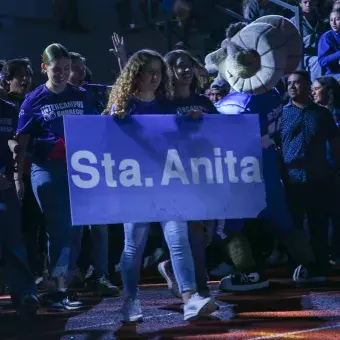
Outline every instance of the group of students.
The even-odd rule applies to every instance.
[[[77,308],[80,302],[70,298],[67,289],[67,283],[71,280],[68,268],[72,251],[70,241],[78,232],[81,240],[81,228],[72,228],[71,222],[66,163],[63,118],[64,114],[98,114],[98,108],[91,92],[82,86],[70,85],[71,61],[70,53],[61,44],[52,44],[43,52],[42,69],[48,80],[26,96],[18,110],[12,103],[2,100],[1,122],[9,125],[1,130],[2,142],[1,167],[3,171],[1,178],[1,218],[6,220],[1,222],[2,230],[1,244],[8,287],[13,300],[18,302],[18,310],[27,309],[33,310],[38,307],[38,303],[34,281],[28,263],[23,239],[21,234],[20,209],[20,202],[24,197],[25,156],[29,155],[31,163],[30,172],[31,185],[36,199],[44,217],[49,237],[49,274],[47,286],[55,294],[51,294],[53,305],[57,305]],[[204,113],[218,113],[207,97],[197,95],[199,87],[194,72],[198,62],[186,51],[172,51],[164,58],[156,52],[142,49],[131,57],[112,89],[107,106],[102,113],[118,115],[122,118],[130,114],[172,114],[178,112],[189,115],[196,119]],[[198,234],[194,227],[187,228],[187,222],[169,221],[161,224],[169,247],[172,265],[184,301],[184,317],[188,320],[214,311],[217,307],[210,296],[199,294],[196,285],[195,268],[191,252],[188,233]],[[142,316],[137,297],[139,274],[143,251],[148,233],[149,224],[139,223],[124,223],[125,245],[120,264],[125,294],[123,312],[125,321],[138,321]],[[21,87],[26,89],[29,73],[22,76]],[[193,247],[202,252],[205,247]],[[205,286],[201,288],[207,290],[205,277]],[[5,234],[10,229],[11,235]]]
[[[276,125],[280,118],[279,112],[282,107],[282,98],[275,89],[263,95],[255,96],[234,92],[214,105],[206,96],[201,95],[199,71],[201,65],[189,52],[182,50],[171,51],[164,57],[154,51],[142,49],[129,58],[112,88],[106,106],[94,98],[90,85],[74,75],[77,57],[60,44],[52,44],[45,49],[41,67],[47,78],[46,83],[39,86],[32,92],[16,101],[17,105],[1,99],[0,136],[1,148],[0,211],[1,244],[7,283],[12,298],[19,312],[34,313],[39,306],[36,287],[28,262],[21,231],[20,202],[24,197],[25,189],[24,177],[26,155],[30,160],[30,184],[44,218],[49,239],[48,276],[44,278],[44,284],[49,290],[50,303],[56,308],[77,309],[82,303],[69,294],[68,287],[74,273],[69,268],[78,254],[80,248],[72,248],[71,239],[81,240],[82,228],[72,228],[67,175],[63,118],[67,114],[103,114],[121,118],[137,114],[183,114],[195,119],[201,119],[204,114],[230,113],[235,114],[243,113],[241,104],[236,112],[230,105],[237,94],[247,104],[252,103],[263,116],[261,120],[261,135],[268,136],[268,125]],[[168,221],[160,223],[170,254],[170,260],[159,264],[159,270],[174,293],[183,300],[184,320],[190,320],[213,313],[218,307],[210,293],[207,283],[205,252],[207,241],[207,231],[211,234],[216,226],[212,221]],[[269,143],[264,150],[264,175],[267,197],[267,208],[260,217],[273,219],[282,227],[268,229],[280,236],[295,263],[300,264],[295,269],[293,279],[297,281],[320,280],[317,273],[302,275],[306,268],[314,265],[315,259],[303,233],[295,230],[286,204],[277,161],[277,153],[274,143]],[[237,272],[221,280],[221,289],[237,290],[258,289],[269,286],[268,280],[252,255],[251,248],[247,241],[239,231],[246,221],[219,221],[216,232],[223,240]],[[122,311],[124,322],[138,322],[144,318],[138,296],[138,286],[142,257],[150,227],[149,223],[126,223],[124,225],[124,246],[120,263],[124,292]],[[28,66],[20,78],[15,80],[2,72],[9,88],[17,86],[23,94],[29,85],[31,71]],[[80,61],[77,72],[85,76],[85,69]],[[270,122],[267,118],[274,111],[279,113]],[[120,294],[118,288],[113,286],[116,295]]]
[[[294,3],[295,6],[297,2],[301,10],[301,20],[300,24],[301,34],[303,38],[304,52],[304,61],[305,67],[311,74],[312,81],[321,76],[326,75],[338,77],[340,72],[339,58],[340,52],[340,0],[323,1],[317,0],[299,0]],[[273,4],[267,0],[263,1],[257,0],[245,0],[244,5],[243,16],[247,22],[252,22],[264,15],[279,14],[278,9],[272,6]],[[295,16],[290,19],[297,27],[299,25]]]

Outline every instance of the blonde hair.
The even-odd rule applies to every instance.
[[[126,109],[128,101],[131,97],[136,94],[138,90],[137,85],[137,81],[144,67],[152,60],[160,60],[162,67],[162,80],[155,94],[160,97],[171,98],[173,93],[170,79],[168,66],[160,54],[151,50],[144,49],[137,52],[133,55],[131,57],[113,86],[109,96],[109,98],[107,106],[103,113],[104,115],[110,114],[114,104],[115,110],[114,114],[119,115],[122,119],[126,114]]]

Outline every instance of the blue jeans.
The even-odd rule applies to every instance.
[[[70,253],[70,246],[72,226],[71,220],[69,194],[66,163],[63,161],[46,161],[42,163],[32,163],[31,176],[32,188],[35,196],[44,216],[50,245],[49,250],[49,272],[52,278],[56,278],[62,276],[67,278]],[[81,227],[73,227],[74,234],[81,234]]]
[[[311,56],[305,55],[304,58],[306,69],[310,74],[311,80],[313,82],[318,78],[322,76],[322,70],[320,65],[318,61],[318,56]]]
[[[94,268],[96,276],[100,276],[108,274],[108,227],[105,225],[92,225],[91,228],[91,263]],[[81,227],[76,227],[81,229],[81,233],[79,233],[79,230],[75,227],[72,229],[71,242],[70,257],[68,273],[69,281],[76,275],[77,271],[77,261],[80,253],[82,240],[82,229]]]
[[[20,299],[29,294],[36,294],[37,292],[35,283],[28,262],[27,255],[22,232],[21,229],[21,221],[20,204],[16,192],[15,187],[13,182],[11,189],[0,191],[0,247],[3,254],[5,283],[8,285],[11,296]]]
[[[165,239],[169,248],[171,260],[175,276],[181,293],[196,291],[195,273],[193,260],[188,237],[188,226],[186,222],[180,222],[170,221],[160,223],[163,230]],[[149,223],[124,223],[125,242],[120,263],[125,295],[125,297],[134,299],[137,296],[142,257],[149,231]]]

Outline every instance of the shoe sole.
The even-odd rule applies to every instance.
[[[296,283],[307,283],[305,284],[312,283],[322,283],[326,281],[325,277],[313,277],[315,278],[305,279],[293,279],[293,282]]]
[[[61,308],[56,307],[52,307],[48,308],[49,311],[58,312],[73,311],[78,310],[83,308],[84,306],[71,307],[67,307],[63,306],[65,307],[59,307]]]
[[[174,288],[174,285],[172,281],[168,275],[167,274],[163,267],[165,266],[161,265],[164,263],[159,263],[158,266],[158,270],[159,272],[166,281],[167,283],[168,288],[176,298],[181,298],[181,295],[176,292]]]
[[[269,281],[264,281],[266,282],[257,283],[259,284],[245,285],[233,286],[228,288],[224,288],[220,286],[219,285],[219,290],[229,292],[237,292],[248,291],[259,290],[267,288],[270,286]]]
[[[127,324],[131,324],[138,323],[138,324],[143,322],[144,320],[143,321],[143,316],[140,316],[135,319],[131,320],[122,320],[122,323]]]
[[[185,321],[194,321],[200,318],[200,317],[204,317],[208,316],[217,310],[218,310],[219,307],[218,306],[214,301],[210,300],[206,305],[202,307],[198,314],[188,318],[184,318]]]

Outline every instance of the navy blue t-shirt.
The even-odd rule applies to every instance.
[[[150,114],[148,115],[157,114],[175,114],[176,108],[173,103],[169,100],[165,98],[159,98],[157,97],[153,100],[149,102],[140,100],[136,98],[131,97],[128,101],[126,108],[127,115],[144,114]],[[111,108],[111,114],[115,113],[115,104]]]
[[[9,172],[12,166],[13,162],[13,156],[9,148],[8,143],[9,140],[13,139],[16,131],[18,118],[18,113],[14,105],[1,99],[0,100],[0,173],[4,174]]]
[[[202,95],[192,95],[192,96],[184,98],[174,98],[173,101],[176,107],[176,110],[177,114],[186,114],[190,111],[202,111],[203,113],[210,114],[214,114],[218,113],[217,109],[216,108],[212,102],[206,97]]]

